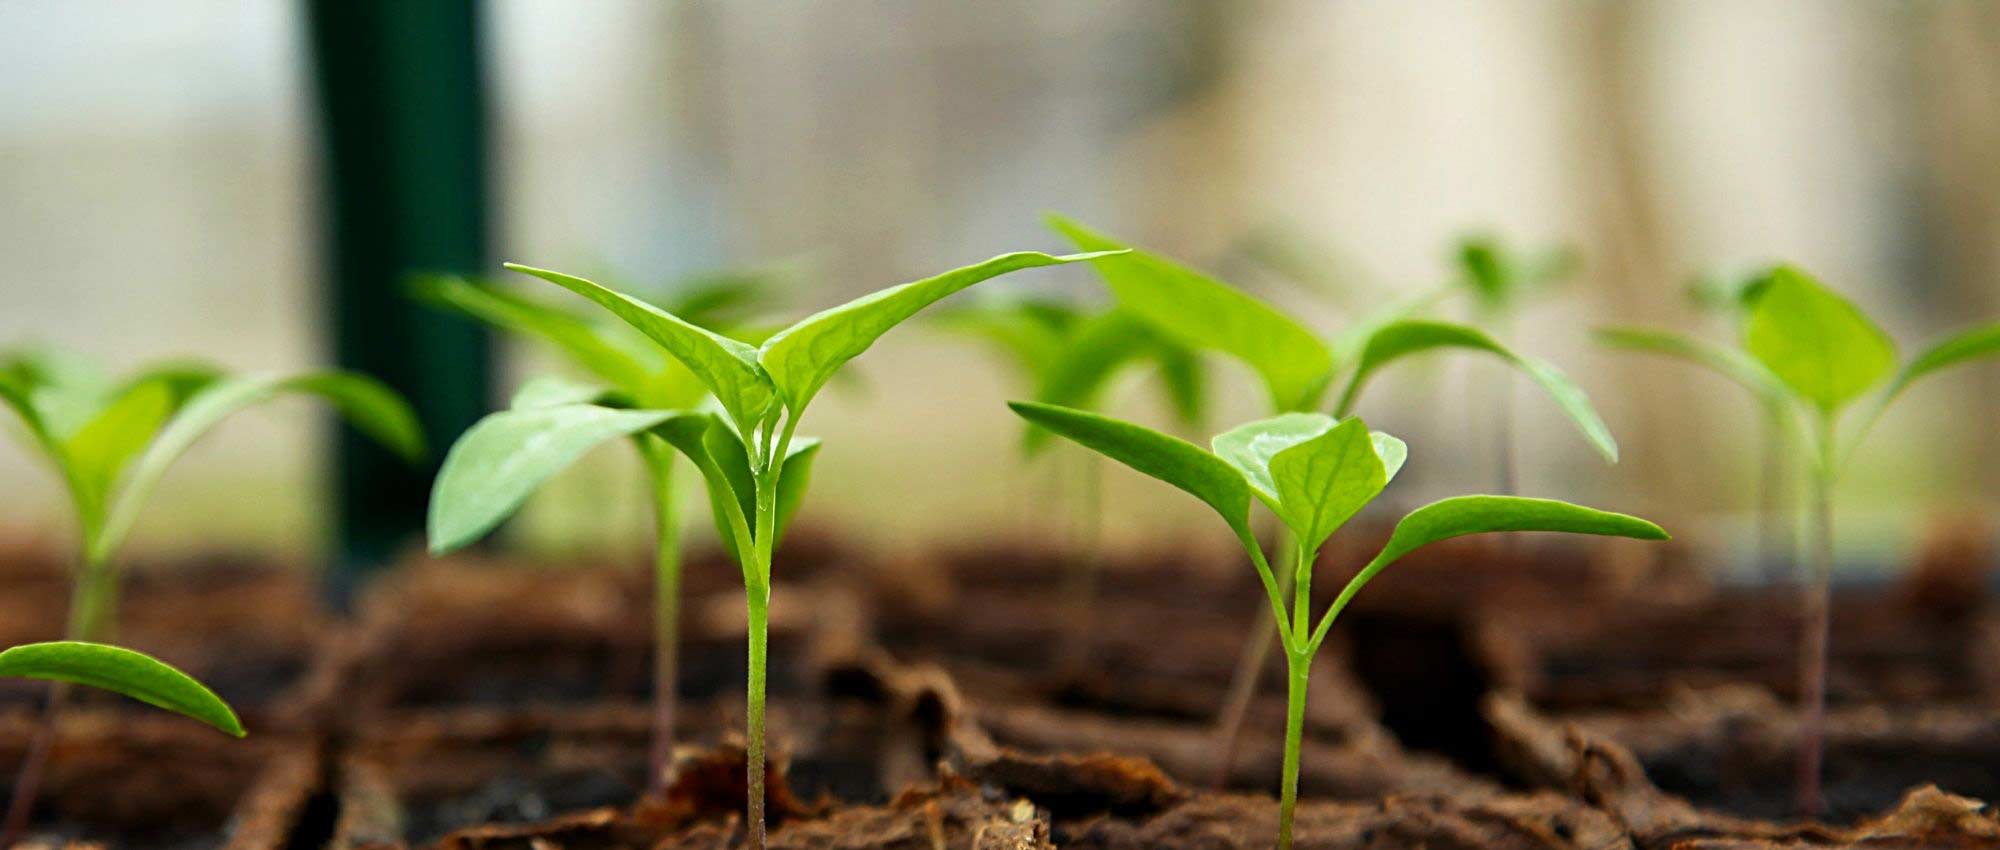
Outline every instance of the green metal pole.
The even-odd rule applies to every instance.
[[[337,555],[329,574],[329,592],[342,604],[365,577],[420,541],[429,487],[444,447],[491,407],[492,355],[486,332],[471,322],[414,304],[404,293],[405,276],[418,271],[483,272],[488,252],[486,115],[478,5],[474,0],[307,0],[305,7],[318,98],[326,296],[333,348],[338,365],[375,375],[406,395],[415,404],[433,451],[428,466],[410,466],[344,428],[335,455]]]

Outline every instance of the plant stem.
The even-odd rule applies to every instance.
[[[1307,689],[1313,650],[1308,646],[1308,637],[1311,631],[1310,590],[1314,554],[1306,551],[1302,542],[1294,546],[1295,566],[1293,621],[1287,655],[1288,665],[1287,714],[1284,759],[1281,783],[1278,850],[1290,850],[1292,845]]]
[[[747,781],[746,787],[748,843],[751,850],[763,850],[766,844],[765,784],[766,764],[765,714],[766,696],[766,672],[768,629],[768,595],[753,593],[748,596],[748,654],[749,674],[746,719],[747,735],[746,758]]]
[[[1833,555],[1832,491],[1837,473],[1833,420],[1828,414],[1819,419],[1818,440],[1819,458],[1812,477],[1812,503],[1814,512],[1812,574],[1805,584],[1800,691],[1801,722],[1796,767],[1796,802],[1802,814],[1815,815],[1822,811],[1821,776],[1826,687],[1830,636],[1830,589]]]
[[[1776,415],[1765,416],[1758,500],[1758,565],[1767,583],[1777,586],[1791,578],[1792,542],[1784,496],[1787,465],[1785,423]]]
[[[677,668],[682,557],[679,538],[679,526],[673,483],[673,459],[670,447],[658,444],[657,438],[645,436],[642,451],[647,461],[647,472],[652,491],[656,540],[654,571],[655,625],[653,680],[654,713],[649,770],[649,787],[656,795],[666,791],[673,754],[677,700]]]
[[[1278,850],[1290,850],[1293,842],[1293,826],[1297,801],[1303,730],[1311,657],[1300,653],[1288,653],[1288,694],[1287,719],[1280,804]]]
[[[1100,454],[1079,450],[1071,453],[1078,459],[1074,470],[1076,478],[1072,486],[1070,562],[1064,576],[1063,598],[1067,614],[1056,669],[1063,676],[1084,675],[1088,668],[1094,609],[1100,573],[1098,546],[1101,515],[1101,487],[1103,472]]]
[[[1272,648],[1278,642],[1269,636],[1278,625],[1269,607],[1261,604],[1257,606],[1256,621],[1239,655],[1223,708],[1219,712],[1215,731],[1217,768],[1210,784],[1217,789],[1226,787],[1238,754],[1249,708],[1253,702]],[[1292,593],[1295,567],[1291,562],[1296,548],[1281,539],[1279,551],[1282,560],[1275,572],[1281,598]],[[1288,532],[1280,530],[1281,538],[1288,537]]]

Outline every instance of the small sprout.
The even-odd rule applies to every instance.
[[[1263,378],[1274,414],[1318,408],[1327,388],[1346,376],[1333,413],[1343,417],[1351,414],[1367,381],[1390,364],[1417,354],[1454,349],[1486,354],[1528,374],[1554,400],[1584,437],[1607,461],[1616,462],[1618,445],[1582,390],[1552,364],[1517,354],[1483,331],[1469,325],[1414,318],[1437,301],[1440,293],[1424,293],[1374,312],[1336,336],[1330,345],[1293,317],[1226,284],[1164,258],[1137,250],[1092,263],[1123,309],[1151,323],[1159,333],[1193,350],[1222,352],[1240,361]],[[1260,627],[1252,631],[1217,722],[1218,786],[1232,766],[1237,740],[1271,646]],[[1048,223],[1080,248],[1090,250],[1126,247],[1120,242],[1071,220],[1051,215]],[[1553,258],[1525,264],[1533,280],[1551,277]],[[1290,581],[1289,559],[1296,547],[1280,546],[1280,585]],[[1520,278],[1520,263],[1509,259],[1500,281]],[[1504,419],[1498,434],[1504,444],[1509,440]]]
[[[114,692],[204,723],[234,737],[243,738],[247,733],[233,710],[206,686],[176,668],[140,652],[104,644],[75,641],[55,641],[16,646],[0,652],[0,678],[30,679],[84,685]]]
[[[1291,848],[1309,668],[1336,618],[1360,588],[1402,556],[1429,543],[1464,535],[1498,531],[1549,531],[1659,539],[1667,537],[1659,527],[1645,520],[1549,500],[1501,496],[1466,496],[1439,501],[1408,514],[1397,525],[1386,545],[1346,586],[1315,622],[1311,609],[1311,580],[1320,547],[1347,521],[1381,493],[1403,465],[1408,450],[1398,438],[1369,430],[1359,417],[1340,419],[1317,413],[1292,413],[1249,423],[1215,437],[1212,451],[1134,424],[1086,412],[1030,402],[1009,405],[1025,419],[1193,495],[1216,510],[1238,539],[1266,590],[1279,642],[1288,657],[1288,705],[1280,795],[1279,849]],[[1292,548],[1290,586],[1283,586],[1251,530],[1251,501],[1262,502],[1288,530]]]
[[[707,418],[694,410],[709,393],[691,371],[625,322],[600,321],[457,277],[425,276],[412,281],[415,296],[527,338],[545,342],[602,385],[581,384],[558,378],[539,378],[522,385],[506,410],[488,415],[463,434],[449,452],[433,488],[428,525],[430,548],[435,555],[453,551],[479,540],[516,511],[538,487],[597,446],[612,439],[629,438],[644,463],[652,505],[655,537],[654,588],[653,738],[648,769],[648,790],[663,792],[671,763],[676,709],[680,587],[682,567],[681,512],[675,492],[674,450],[658,433],[673,418]],[[712,275],[676,287],[675,310],[700,328],[738,330],[749,310],[767,298],[768,275],[745,273]]]
[[[1919,380],[1951,366],[2000,354],[2000,322],[1964,330],[1930,346],[1898,369],[1895,343],[1856,306],[1797,267],[1783,264],[1745,284],[1741,289],[1749,301],[1741,351],[1661,331],[1620,329],[1603,332],[1600,337],[1614,345],[1659,353],[1699,363],[1743,386],[1762,404],[1767,415],[1783,433],[1802,432],[1798,439],[1812,449],[1808,461],[1813,546],[1801,665],[1801,730],[1796,793],[1801,810],[1809,814],[1818,812],[1828,633],[1828,599],[1833,563],[1832,495],[1849,458],[1893,401]],[[1873,392],[1857,425],[1841,431],[1842,415]]]
[[[598,304],[651,340],[658,350],[683,365],[713,397],[721,412],[656,411],[662,418],[641,432],[684,453],[703,475],[721,538],[742,569],[748,614],[747,763],[747,822],[751,847],[761,850],[765,844],[765,683],[773,551],[785,525],[803,498],[818,442],[794,434],[809,403],[846,362],[866,351],[884,333],[933,303],[985,280],[1015,271],[1091,259],[1100,255],[1053,256],[1032,251],[1005,255],[916,282],[885,289],[803,319],[752,345],[706,328],[633,297],[571,275],[510,264],[508,268],[547,280]],[[468,491],[454,489],[446,501],[474,498]],[[602,429],[616,431],[638,419]]]

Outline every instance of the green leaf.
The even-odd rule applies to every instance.
[[[233,377],[216,381],[189,398],[166,424],[132,466],[125,483],[112,504],[104,530],[90,543],[88,557],[99,560],[108,558],[124,539],[149,493],[173,462],[211,428],[237,411],[287,393],[304,393],[329,402],[342,417],[364,434],[411,461],[424,455],[424,438],[414,414],[406,402],[390,388],[371,378],[349,372],[325,371],[294,374]]]
[[[1455,537],[1479,533],[1537,531],[1625,537],[1648,540],[1668,540],[1666,532],[1654,523],[1632,516],[1584,507],[1557,500],[1504,496],[1477,495],[1447,498],[1408,513],[1397,525],[1389,540],[1373,561],[1383,563],[1393,562],[1421,546]]]
[[[1383,326],[1368,338],[1360,359],[1343,392],[1337,410],[1344,414],[1351,410],[1367,380],[1382,368],[1403,357],[1444,348],[1460,348],[1491,354],[1525,373],[1551,397],[1591,445],[1608,461],[1617,462],[1618,446],[1608,427],[1592,406],[1586,394],[1559,369],[1552,364],[1517,354],[1478,329],[1463,324],[1426,320],[1402,320]]]
[[[1389,540],[1375,557],[1347,583],[1320,621],[1310,641],[1308,651],[1316,651],[1334,620],[1358,591],[1389,565],[1422,546],[1456,537],[1482,533],[1534,531],[1572,533],[1651,540],[1668,540],[1666,532],[1655,524],[1636,517],[1584,507],[1556,500],[1506,496],[1476,495],[1447,498],[1414,510],[1398,522]]]
[[[758,348],[696,325],[645,302],[584,279],[552,271],[508,263],[505,268],[539,277],[592,300],[646,335],[696,375],[741,429],[754,429],[770,411],[775,399],[774,386],[758,362]]]
[[[1241,539],[1251,540],[1248,518],[1251,490],[1237,470],[1224,460],[1188,442],[1134,424],[1083,411],[1032,402],[1013,401],[1008,406],[1028,421],[1195,496],[1217,511]]]
[[[1378,455],[1377,440],[1358,416],[1344,421],[1320,435],[1272,454],[1268,467],[1282,506],[1279,515],[1309,552],[1318,549],[1330,536],[1383,491],[1389,479],[1383,459]],[[1379,434],[1390,446],[1399,459],[1407,453],[1399,440]]]
[[[108,645],[70,641],[59,641],[15,646],[0,653],[0,677],[32,679],[75,683],[111,691],[192,718],[238,738],[247,734],[233,710],[204,685],[175,668],[142,653]]]
[[[765,340],[757,357],[794,416],[801,414],[812,398],[842,364],[866,351],[884,333],[934,302],[983,281],[1018,270],[1063,264],[1096,258],[1093,254],[1054,256],[1038,252],[1016,252],[921,280],[881,290],[807,317]]]
[[[1898,373],[1885,392],[1882,403],[1887,404],[1918,380],[1943,369],[1980,358],[2000,355],[2000,322],[1959,332],[1933,345],[1921,353]]]
[[[65,441],[63,451],[79,490],[76,494],[86,530],[96,528],[111,492],[127,463],[145,449],[174,410],[175,398],[170,386],[157,382],[145,382],[133,386],[115,399]]]
[[[1263,378],[1275,410],[1300,410],[1314,407],[1332,376],[1334,361],[1329,347],[1310,330],[1264,302],[1188,268],[1145,252],[1135,252],[1096,259],[1093,265],[1121,305],[1166,334],[1195,349],[1219,351],[1241,360]],[[1127,246],[1061,216],[1049,216],[1049,224],[1083,250],[1120,250]]]
[[[1245,423],[1211,438],[1211,449],[1214,455],[1233,467],[1258,497],[1275,511],[1282,513],[1280,494],[1270,469],[1271,460],[1280,452],[1323,435],[1336,427],[1339,421],[1323,413],[1286,413],[1277,416]]]
[[[1773,270],[1770,283],[1753,308],[1746,332],[1746,349],[1798,395],[1830,416],[1877,384],[1895,367],[1895,344],[1851,302],[1830,290],[1796,268],[1785,266]]]
[[[662,364],[652,352],[637,352],[622,344],[620,338],[571,313],[517,296],[496,287],[479,285],[459,277],[444,275],[424,275],[411,279],[412,295],[431,304],[445,307],[505,330],[525,336],[538,337],[554,345],[580,367],[616,387],[635,394],[646,388]]]
[[[553,475],[605,441],[646,431],[672,418],[707,415],[673,410],[620,410],[589,404],[569,404],[512,409],[487,415],[467,430],[451,448],[434,483],[429,505],[428,534],[432,554],[448,553],[476,541],[518,510],[528,497]]]
[[[47,426],[32,399],[32,388],[25,379],[5,372],[0,372],[0,402],[13,412],[34,443],[36,449],[42,452],[49,461],[61,467],[65,464],[60,443]]]
[[[1744,388],[1769,411],[1782,412],[1788,396],[1786,387],[1760,363],[1744,352],[1671,331],[1624,327],[1600,329],[1594,334],[1599,342],[1610,347],[1671,357],[1702,366]]]
[[[1489,310],[1507,308],[1519,303],[1524,298],[1573,273],[1579,262],[1574,251],[1563,245],[1524,254],[1512,252],[1491,236],[1473,236],[1460,241],[1457,258],[1466,284]]]

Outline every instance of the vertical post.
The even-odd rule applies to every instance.
[[[343,428],[335,455],[337,554],[328,585],[336,602],[343,604],[361,580],[420,538],[429,487],[443,448],[490,407],[491,351],[485,331],[466,320],[422,307],[404,296],[405,276],[418,271],[481,272],[487,259],[486,115],[477,0],[305,0],[319,109],[326,301],[337,364],[377,376],[413,402],[433,451],[427,466],[411,466]]]

